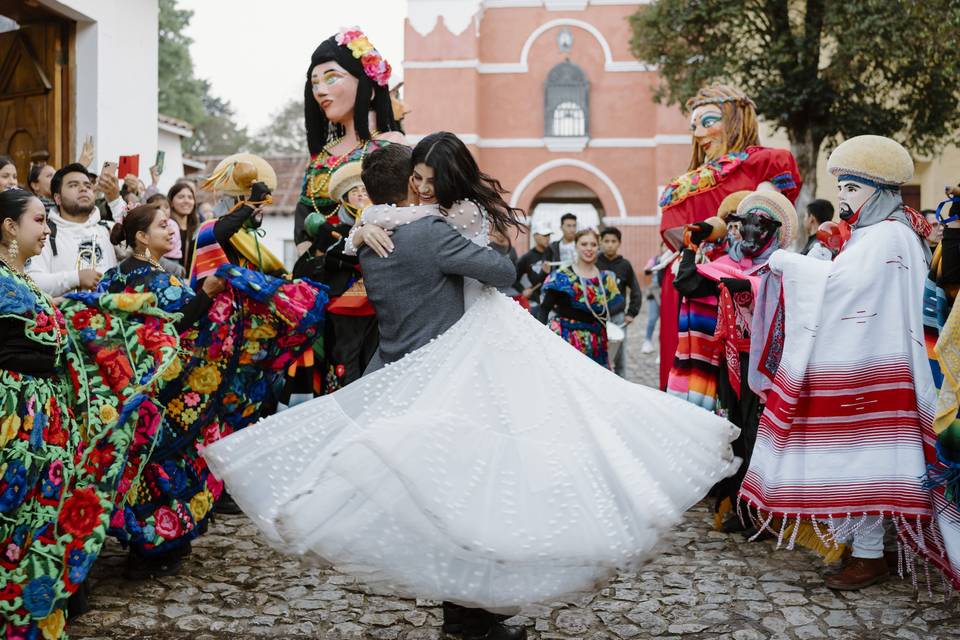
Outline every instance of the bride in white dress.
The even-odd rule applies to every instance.
[[[647,387],[629,383],[578,352],[507,297],[474,281],[465,283],[466,314],[453,327],[422,348],[340,390],[281,412],[207,447],[202,454],[233,497],[275,547],[293,554],[317,558],[363,580],[375,591],[501,610],[591,590],[620,570],[634,569],[646,559],[661,533],[673,526],[720,479],[735,472],[739,463],[729,448],[738,430],[712,413]],[[485,212],[466,201],[442,212],[438,207],[368,209],[363,219],[387,228],[427,215],[441,215],[476,243],[486,244],[489,225]],[[446,167],[433,166],[438,178]]]

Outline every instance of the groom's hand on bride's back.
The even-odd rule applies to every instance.
[[[385,258],[394,250],[394,246],[391,236],[393,231],[388,231],[376,225],[370,224],[364,224],[358,231],[353,241],[355,246],[358,247],[365,245],[371,250],[379,256]]]

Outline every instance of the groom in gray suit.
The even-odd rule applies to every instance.
[[[364,243],[358,253],[368,298],[375,309],[380,332],[380,347],[364,373],[369,373],[420,348],[455,324],[464,314],[463,277],[469,277],[495,287],[508,286],[516,280],[516,268],[506,256],[471,242],[439,216],[429,216],[396,228],[391,238],[364,236]],[[412,173],[411,149],[403,145],[392,144],[375,151],[363,160],[362,179],[373,204],[407,205],[412,198],[409,193],[409,178]],[[464,640],[525,640],[525,628],[503,625],[502,617],[481,609],[472,609],[443,602],[443,629],[446,634],[462,635]],[[377,244],[381,254],[392,248],[387,257],[381,257],[369,244]]]
[[[516,269],[509,259],[494,251],[471,242],[458,232],[440,216],[428,216],[414,222],[396,227],[392,236],[393,251],[386,257],[380,257],[366,242],[358,252],[368,298],[375,309],[380,332],[380,347],[367,368],[368,373],[399,359],[443,333],[459,320],[464,312],[463,277],[469,277],[495,287],[511,285],[516,279]],[[409,177],[412,171],[410,149],[404,145],[392,144],[375,151],[364,159],[362,179],[373,204],[394,204],[401,206],[408,204]]]

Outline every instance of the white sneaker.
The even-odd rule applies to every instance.
[[[652,353],[654,350],[652,343],[648,340],[644,340],[641,350],[641,353],[646,354]]]

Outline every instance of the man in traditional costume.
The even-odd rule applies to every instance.
[[[667,246],[674,251],[681,250],[685,225],[702,221],[715,214],[724,198],[734,192],[744,190],[752,191],[765,184],[781,192],[793,202],[799,194],[801,180],[795,159],[788,150],[760,147],[758,126],[754,104],[742,91],[726,85],[718,84],[703,88],[685,105],[691,114],[691,129],[693,136],[693,155],[687,172],[671,181],[664,190],[659,203],[662,210],[660,232]],[[677,344],[679,296],[674,288],[672,274],[668,270],[662,286],[661,309],[661,352],[660,374],[661,387],[665,388]]]
[[[682,297],[679,326],[679,346],[669,378],[667,392],[722,415],[740,428],[740,435],[733,445],[735,454],[743,460],[740,472],[718,483],[711,493],[716,499],[716,527],[728,533],[742,531],[748,527],[733,510],[744,474],[749,465],[763,403],[748,385],[748,369],[754,301],[760,282],[758,272],[777,249],[791,246],[796,236],[798,223],[795,209],[789,199],[772,189],[754,192],[737,192],[724,199],[716,217],[690,226],[690,237],[682,254],[674,284]],[[697,247],[714,237],[724,238],[726,227],[723,221],[741,224],[741,239],[732,242],[723,255],[709,262],[697,264]]]
[[[751,356],[751,387],[766,399],[752,460],[742,486],[740,497],[755,509],[754,520],[769,529],[791,548],[805,528],[830,545],[852,540],[852,553],[840,571],[825,580],[828,587],[841,590],[859,589],[883,580],[889,574],[884,554],[884,520],[892,522],[911,571],[914,551],[929,559],[947,557],[930,492],[924,482],[927,460],[923,446],[932,442],[932,424],[936,391],[926,355],[920,304],[927,270],[926,220],[903,204],[900,187],[914,175],[910,154],[895,141],[877,136],[858,136],[845,141],[829,156],[828,169],[838,180],[841,219],[851,234],[833,261],[778,251],[767,262],[772,274],[761,285],[754,317]]]

